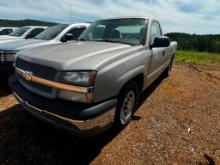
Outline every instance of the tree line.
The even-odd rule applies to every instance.
[[[220,35],[201,35],[182,33],[167,33],[166,36],[167,36],[173,41],[177,41],[178,43],[178,49],[181,50],[195,51],[204,52],[216,53],[220,53]]]
[[[18,27],[30,25],[37,26],[52,26],[58,24],[56,23],[43,21],[37,20],[25,19],[27,20],[10,20],[0,19],[0,27],[10,27],[8,26],[14,27]]]

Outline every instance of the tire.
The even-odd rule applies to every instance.
[[[166,78],[170,76],[172,69],[173,65],[173,61],[174,57],[173,56],[169,64],[163,73],[163,77]]]
[[[118,101],[116,109],[115,119],[114,124],[118,127],[122,128],[124,127],[131,121],[138,104],[139,98],[140,93],[138,85],[136,82],[131,82],[122,89],[118,97]]]

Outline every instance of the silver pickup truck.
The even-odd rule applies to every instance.
[[[131,120],[137,106],[140,94],[153,82],[161,75],[165,76],[169,76],[177,47],[177,42],[172,42],[163,35],[159,22],[152,18],[142,17],[117,18],[101,20],[94,23],[79,37],[78,41],[67,43],[48,46],[26,50],[19,53],[16,58],[15,63],[16,74],[10,78],[9,83],[15,96],[24,109],[28,111],[35,116],[58,127],[68,130],[80,136],[92,136],[100,133],[113,125],[120,127],[126,126]]]

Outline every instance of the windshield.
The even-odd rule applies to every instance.
[[[95,23],[82,34],[79,38],[79,40],[88,41],[94,41],[107,42],[120,43],[132,45],[139,45],[144,43],[145,36],[146,24],[147,20],[146,19],[138,18],[130,18],[126,19],[120,19],[104,20],[98,21]]]
[[[60,33],[61,32],[69,25],[60,24],[62,25],[56,25],[47,29],[35,37],[35,39],[46,40],[51,40],[58,36]]]
[[[21,28],[20,28],[11,33],[10,32],[10,36],[20,37],[29,29],[31,28],[27,27],[23,27]]]

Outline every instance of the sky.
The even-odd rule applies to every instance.
[[[62,23],[83,22],[89,22],[104,18],[107,18],[123,16],[150,16],[155,18],[161,22],[164,32],[181,32],[201,34],[220,34],[220,0],[204,0],[206,1],[198,0],[0,0],[0,19],[35,19],[56,22]]]

